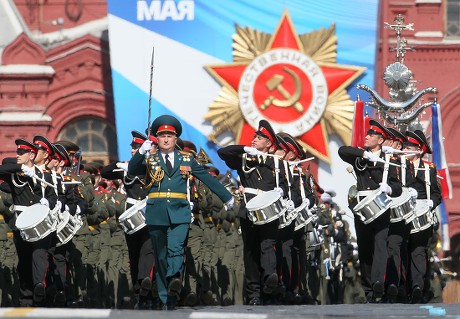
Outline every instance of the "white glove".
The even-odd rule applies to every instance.
[[[367,159],[372,162],[379,162],[383,160],[378,156],[371,152],[367,151],[365,151],[363,155],[363,157]]]
[[[194,204],[193,202],[189,202],[190,206],[190,208],[193,212]]]
[[[284,192],[282,188],[278,187],[274,188],[274,190],[278,192],[281,196],[282,198],[284,196]]]
[[[76,205],[76,213],[74,214],[78,215],[81,214],[81,210],[79,206],[80,205]]]
[[[70,211],[70,210],[69,206],[66,204],[65,203],[64,210],[68,212]]]
[[[332,201],[332,197],[329,193],[325,192],[322,194],[321,195],[321,200],[326,203],[331,203]]]
[[[23,164],[21,167],[22,170],[26,176],[30,177],[34,177],[35,175],[35,170],[34,166],[30,167],[27,166]]]
[[[386,183],[380,183],[380,189],[381,191],[390,195],[391,195],[392,191],[391,187]]]
[[[288,212],[290,212],[294,210],[295,208],[294,202],[291,200],[287,200],[286,203],[286,207]]]
[[[343,227],[344,225],[342,221],[340,220],[339,220],[335,222],[335,226],[339,228]]]
[[[41,198],[40,200],[40,204],[44,205],[45,206],[49,207],[49,201],[45,198]]]
[[[255,148],[247,146],[245,146],[244,149],[244,151],[250,155],[257,156],[259,153],[259,151]]]
[[[416,191],[414,188],[410,187],[408,189],[410,194],[412,198],[413,199],[417,199],[418,195],[417,189]]]
[[[387,154],[394,154],[396,150],[397,149],[392,148],[394,147],[388,146],[382,146],[382,152],[386,153]]]
[[[433,208],[434,204],[432,200],[427,199],[426,202],[427,205],[431,208]]]
[[[152,146],[152,141],[148,140],[146,140],[141,146],[139,150],[139,152],[142,156],[143,155],[150,151],[150,150]]]
[[[116,165],[118,168],[122,169],[127,172],[128,170],[128,163],[126,162],[117,162]]]
[[[230,200],[225,203],[225,205],[227,208],[227,210],[231,210],[233,208],[234,204],[234,200],[233,195]]]
[[[310,200],[308,198],[304,198],[306,199],[303,199],[303,203],[306,204],[307,207],[311,206],[310,205]]]

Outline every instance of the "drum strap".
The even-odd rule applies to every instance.
[[[388,175],[390,163],[390,160],[391,154],[385,154],[385,159],[384,170],[382,178],[382,183],[388,183]]]
[[[300,187],[301,197],[303,201],[306,197],[305,191],[304,184],[302,176],[302,169],[300,166],[298,167],[299,173],[300,178],[299,179]]]
[[[283,161],[284,168],[285,172],[285,177],[287,181],[288,189],[288,196],[290,200],[292,199],[291,196],[291,184],[290,177],[292,174],[290,173],[292,173],[288,167],[288,165],[287,161]],[[277,159],[274,160],[277,161]]]
[[[406,168],[407,170],[406,163],[406,155],[402,154],[400,157],[401,165],[401,181],[403,186],[406,186]]]
[[[425,179],[426,189],[427,199],[430,200],[430,187],[431,184],[429,171],[429,167],[426,167],[424,172],[425,174]]]

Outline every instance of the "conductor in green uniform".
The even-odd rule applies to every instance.
[[[184,260],[186,241],[191,220],[189,177],[193,175],[207,185],[225,203],[229,210],[233,205],[233,196],[197,162],[191,153],[175,150],[176,142],[182,131],[181,123],[175,117],[163,114],[154,120],[151,127],[151,134],[158,137],[158,150],[151,151],[151,141],[147,139],[129,162],[128,173],[134,175],[147,174],[151,183],[146,187],[149,191],[145,216],[153,244],[155,259],[155,272],[159,296],[165,310],[171,310],[175,308],[177,297],[182,289],[182,272],[184,268]]]

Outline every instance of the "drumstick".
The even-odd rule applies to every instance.
[[[351,165],[346,168],[346,169],[348,173],[352,174],[356,181],[357,179],[357,177],[352,166]]]
[[[81,181],[72,181],[68,182],[62,182],[63,185],[79,184],[81,184]]]
[[[281,156],[273,154],[261,152],[258,152],[259,155],[268,156],[282,159],[284,157],[282,156]]]
[[[41,178],[36,175],[35,175],[32,177],[43,183],[47,185],[56,189],[57,189],[57,186],[54,185]]]
[[[305,162],[313,160],[316,157],[309,157],[311,158],[307,158],[299,161],[293,161],[295,162],[288,161],[289,165],[295,165]]]
[[[386,162],[384,159],[380,158],[375,162],[379,162],[385,164]],[[392,163],[393,162],[388,162],[388,164],[393,166],[400,167],[400,165]]]

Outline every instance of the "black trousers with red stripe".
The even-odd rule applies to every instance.
[[[37,241],[33,242],[28,242],[23,240],[18,230],[14,231],[14,240],[18,256],[18,266],[17,266],[20,284],[20,305],[24,305],[26,306],[31,304],[32,296],[34,287],[39,283],[46,285],[46,277],[49,267],[49,251],[52,245],[53,239],[53,234],[55,237],[55,232]]]

